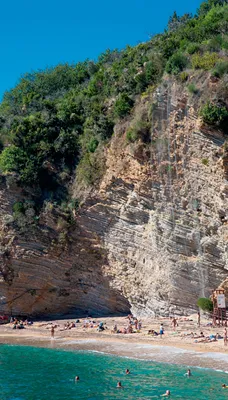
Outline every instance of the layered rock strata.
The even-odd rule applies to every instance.
[[[52,315],[86,313],[100,314],[132,312],[138,316],[188,313],[195,310],[198,297],[208,296],[227,276],[228,263],[227,252],[228,225],[227,202],[228,189],[225,138],[222,132],[204,127],[198,116],[199,103],[202,99],[189,95],[182,85],[175,82],[165,81],[152,96],[145,97],[137,106],[141,114],[150,115],[151,123],[151,142],[146,144],[139,142],[128,144],[125,136],[130,122],[125,121],[121,126],[117,126],[106,155],[106,172],[97,190],[86,199],[76,218],[75,225],[69,232],[69,243],[67,249],[63,250],[51,245],[57,234],[51,217],[41,217],[39,233],[30,237],[17,235],[14,230],[7,231],[5,219],[12,215],[12,203],[22,195],[21,191],[13,192],[2,183],[1,189],[2,279],[0,283],[1,307],[5,312]],[[207,76],[202,76],[200,82],[206,96],[214,94],[216,87]]]

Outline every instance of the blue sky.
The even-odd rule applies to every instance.
[[[0,96],[15,85],[21,74],[65,62],[73,62],[82,61],[87,58],[96,59],[99,54],[107,49],[122,48],[128,44],[133,45],[148,39],[150,34],[154,34],[163,31],[171,14],[176,10],[179,15],[189,12],[195,13],[201,1],[197,0],[190,0],[186,2],[182,0],[114,0],[80,0],[1,0],[0,34],[1,40],[0,87]]]

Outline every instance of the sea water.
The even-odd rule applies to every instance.
[[[171,392],[171,399],[186,399],[203,400],[207,399],[216,400],[228,398],[228,389],[222,389],[222,383],[228,384],[228,374],[211,370],[191,367],[192,374],[190,378],[184,376],[187,367],[149,361],[144,361],[90,352],[57,350],[25,346],[5,345],[0,345],[0,400],[39,400],[106,399],[158,399],[168,388]],[[118,380],[123,384],[122,390],[116,387]],[[80,380],[75,382],[75,375],[79,376]],[[128,367],[130,375],[124,374]]]

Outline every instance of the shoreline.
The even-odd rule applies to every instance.
[[[192,330],[192,320],[187,324],[191,325],[187,327],[186,321],[180,322],[177,332],[173,332],[169,320],[162,320],[165,327],[165,333],[164,337],[152,337],[146,334],[151,325],[158,325],[161,320],[144,319],[142,332],[133,334],[113,334],[109,323],[114,322],[119,324],[127,322],[125,317],[118,317],[116,318],[103,318],[104,323],[107,327],[106,331],[98,333],[96,329],[84,328],[80,325],[70,330],[64,330],[60,328],[64,322],[56,320],[52,323],[58,325],[55,332],[55,339],[51,338],[50,332],[51,322],[45,323],[36,322],[22,330],[12,330],[12,324],[0,325],[0,344],[19,345],[40,347],[54,349],[73,351],[89,351],[147,361],[162,362],[200,368],[208,368],[228,373],[228,346],[224,348],[223,340],[210,343],[196,343],[187,336],[183,338],[183,330],[187,333]],[[202,327],[201,329],[207,333],[211,332],[212,328]],[[217,329],[217,331],[222,333],[222,329]],[[97,322],[102,320],[96,318]]]

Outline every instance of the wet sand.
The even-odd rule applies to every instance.
[[[115,355],[146,360],[179,364],[204,368],[211,368],[228,372],[228,347],[224,346],[223,339],[210,343],[197,343],[194,339],[189,336],[190,332],[199,334],[202,330],[205,336],[212,334],[220,333],[223,336],[224,327],[213,328],[206,326],[209,321],[203,320],[200,328],[197,327],[196,316],[191,316],[192,321],[182,319],[178,321],[178,327],[174,330],[169,319],[156,318],[158,319],[145,318],[141,319],[142,323],[142,328],[140,333],[127,334],[116,334],[112,332],[115,322],[120,329],[127,325],[127,320],[125,317],[111,318],[93,318],[94,323],[94,327],[83,328],[84,319],[77,324],[75,328],[64,330],[64,325],[68,321],[74,320],[57,320],[50,322],[36,322],[31,326],[26,326],[24,330],[12,329],[12,324],[0,325],[0,344],[28,345],[66,350],[82,350],[100,352]],[[154,329],[159,332],[159,327],[162,322],[166,331],[162,338],[148,335],[148,329]],[[97,324],[102,320],[106,329],[102,332],[97,332]],[[55,330],[55,337],[51,339],[51,323],[58,326]]]

